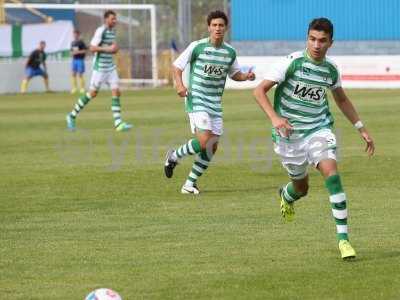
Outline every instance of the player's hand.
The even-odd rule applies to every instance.
[[[369,134],[367,130],[364,127],[360,129],[360,134],[362,138],[363,138],[366,143],[365,153],[366,151],[369,157],[370,157],[374,154],[375,148],[374,143],[372,138]]]
[[[246,74],[246,80],[253,81],[254,81],[256,77],[254,72],[252,72],[252,68],[250,68],[248,72]]]
[[[110,47],[110,52],[113,53],[117,53],[119,50],[119,48],[117,44],[113,43]]]
[[[177,93],[180,97],[186,97],[188,92],[186,87],[182,85],[183,86],[178,86],[176,87]]]
[[[272,120],[272,124],[278,134],[283,137],[289,137],[292,132],[293,132],[293,128],[292,126],[287,119],[281,117],[277,117],[273,119]]]

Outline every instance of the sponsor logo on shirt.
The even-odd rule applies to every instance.
[[[224,67],[223,65],[209,64],[205,64],[203,68],[204,73],[208,76],[215,77],[220,77],[223,75],[224,71]]]
[[[309,101],[319,101],[323,99],[324,99],[326,93],[326,89],[320,86],[313,85],[300,82],[297,82],[297,83],[294,88],[292,93],[292,97],[300,100]]]

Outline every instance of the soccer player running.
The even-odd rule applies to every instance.
[[[85,93],[85,82],[84,78],[85,66],[85,61],[84,61],[87,49],[85,42],[80,38],[80,34],[79,30],[74,30],[74,39],[71,44],[71,53],[73,57],[72,62],[72,85],[71,94],[77,93],[77,83],[79,78],[80,89],[80,93]]]
[[[46,56],[45,49],[46,45],[45,41],[40,41],[38,48],[33,51],[30,55],[27,61],[25,71],[25,77],[21,84],[21,93],[26,93],[29,83],[32,78],[36,76],[41,76],[43,77],[46,90],[48,92],[50,91],[49,86],[49,81],[46,64]],[[43,65],[43,69],[39,66]]]
[[[366,152],[371,157],[374,152],[374,144],[373,140],[341,86],[340,73],[335,63],[325,55],[333,42],[333,26],[329,19],[323,18],[314,19],[309,25],[307,41],[307,47],[304,51],[292,53],[269,70],[264,79],[254,90],[254,95],[259,105],[272,122],[272,136],[274,143],[274,150],[280,156],[283,166],[287,171],[291,181],[280,190],[281,204],[281,214],[286,221],[292,221],[295,213],[293,203],[306,195],[309,187],[307,171],[308,164],[317,168],[324,178],[336,226],[340,252],[343,259],[354,258],[357,254],[349,242],[347,220],[346,195],[343,188],[337,166],[336,157],[336,138],[332,131],[333,119],[328,106],[327,90],[331,90],[334,100],[341,111],[359,132],[366,145]],[[277,85],[274,98],[274,105],[272,106],[266,94],[274,85]]]
[[[173,64],[173,70],[177,93],[180,97],[185,98],[185,104],[189,117],[192,133],[196,136],[174,150],[168,150],[164,169],[166,177],[171,178],[175,167],[182,158],[189,155],[196,155],[194,163],[185,183],[181,189],[182,194],[199,194],[197,183],[198,178],[204,173],[217,149],[218,141],[223,132],[222,105],[221,101],[227,76],[237,81],[255,80],[255,74],[250,70],[245,73],[241,72],[236,57],[236,52],[233,47],[224,42],[224,37],[228,24],[228,19],[225,13],[221,11],[212,11],[207,18],[209,37],[204,39],[192,42],[176,60]],[[188,88],[183,84],[182,74],[187,64],[190,64],[190,75]]]
[[[111,109],[113,114],[115,130],[120,131],[127,131],[131,129],[132,125],[122,121],[121,116],[120,94],[119,85],[119,77],[113,59],[113,55],[117,53],[119,49],[118,45],[116,43],[116,35],[115,28],[117,20],[115,11],[107,10],[104,14],[104,25],[97,29],[91,41],[89,50],[94,53],[93,66],[93,70],[90,85],[89,92],[81,96],[71,112],[66,116],[67,128],[72,131],[76,129],[76,118],[79,113],[89,102],[89,101],[97,96],[98,91],[103,83],[110,86],[112,93],[112,102]]]

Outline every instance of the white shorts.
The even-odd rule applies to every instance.
[[[280,156],[283,167],[287,170],[290,178],[295,179],[304,179],[307,175],[307,167],[312,164],[316,167],[321,160],[330,159],[336,160],[336,138],[334,133],[329,129],[323,129],[314,133],[299,141],[291,143],[288,143],[281,140],[277,143],[274,144],[274,151]]]
[[[112,90],[120,88],[119,87],[119,77],[117,72],[115,68],[113,71],[107,72],[102,72],[94,70],[93,70],[90,83],[90,90],[94,90],[98,91],[103,83],[108,85]]]
[[[214,134],[220,136],[223,134],[223,119],[220,117],[212,117],[206,112],[190,112],[192,113],[188,113],[190,122],[191,130],[194,135],[196,133],[196,129],[201,130],[209,130]]]

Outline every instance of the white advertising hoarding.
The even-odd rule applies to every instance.
[[[330,56],[338,65],[341,71],[343,87],[348,88],[400,88],[400,55],[393,55],[389,56]],[[227,79],[226,88],[240,89],[253,88],[262,80],[265,73],[281,57],[277,56],[239,56],[238,60],[243,71],[247,71],[251,67],[257,78],[254,82],[236,82],[230,79]]]

